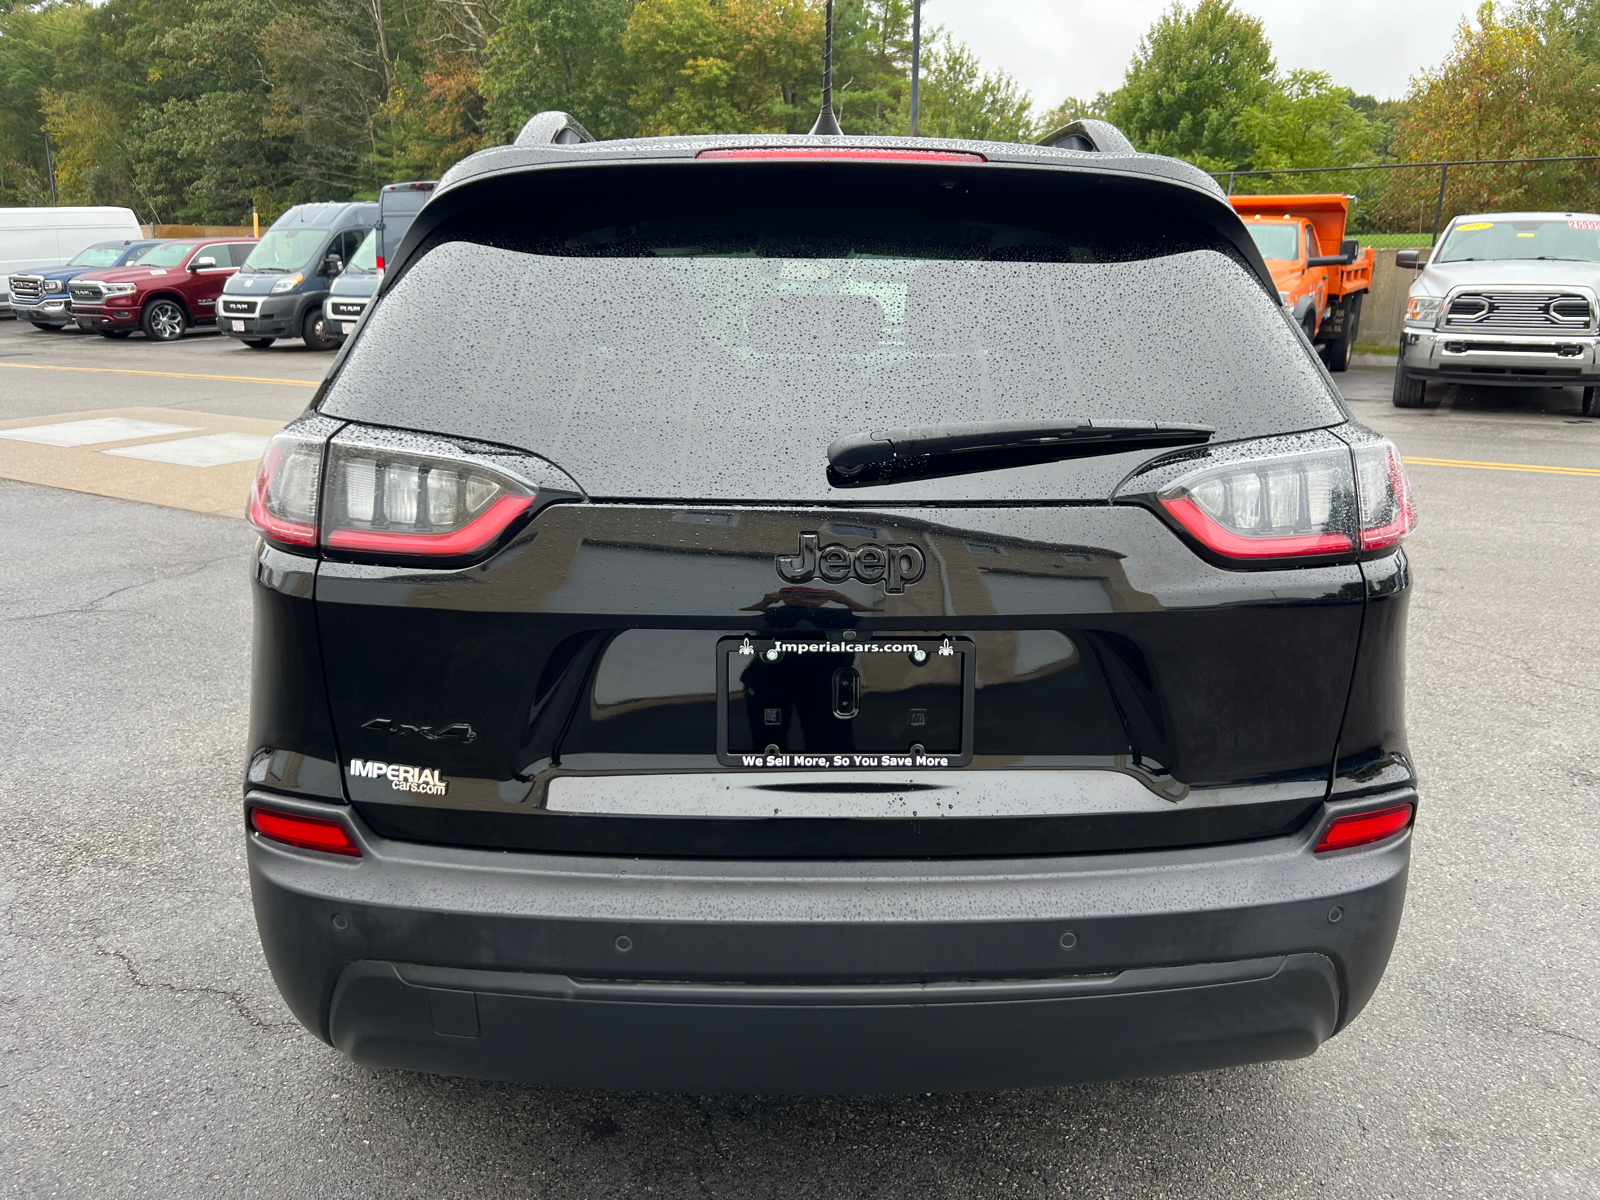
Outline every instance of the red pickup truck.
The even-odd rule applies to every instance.
[[[73,279],[69,286],[71,313],[78,326],[110,338],[125,338],[139,328],[151,340],[172,341],[182,337],[194,325],[215,325],[216,303],[226,281],[249,256],[258,239],[234,238],[172,240],[151,250],[137,265],[86,274]]]

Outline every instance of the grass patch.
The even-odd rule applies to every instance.
[[[1353,349],[1353,353],[1379,355],[1394,358],[1398,356],[1398,346],[1388,343],[1356,343]]]

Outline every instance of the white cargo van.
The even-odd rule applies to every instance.
[[[15,272],[63,265],[82,250],[96,242],[140,238],[143,234],[133,211],[127,208],[107,206],[70,206],[66,207],[0,207],[0,280]],[[9,298],[0,287],[0,313],[10,314]]]

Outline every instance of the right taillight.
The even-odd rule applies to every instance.
[[[1399,453],[1389,441],[1363,430],[1346,440],[1326,430],[1223,445],[1174,455],[1143,468],[1119,489],[1118,498],[1138,499],[1159,509],[1208,551],[1243,564],[1344,555],[1396,545],[1415,524],[1414,504]]]
[[[1356,443],[1352,448],[1355,463],[1360,501],[1361,548],[1367,550],[1380,549],[1398,544],[1416,525],[1415,502],[1407,474],[1397,447],[1386,438],[1378,439]]]
[[[1342,815],[1330,822],[1315,848],[1315,854],[1375,843],[1399,833],[1410,825],[1414,810],[1410,802],[1369,811]]]

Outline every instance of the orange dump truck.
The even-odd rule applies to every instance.
[[[1363,296],[1370,290],[1374,257],[1371,247],[1361,251],[1356,240],[1344,238],[1352,197],[1343,194],[1229,196],[1230,202],[1243,219],[1274,278],[1281,300],[1322,354],[1331,371],[1345,371],[1358,335]]]

